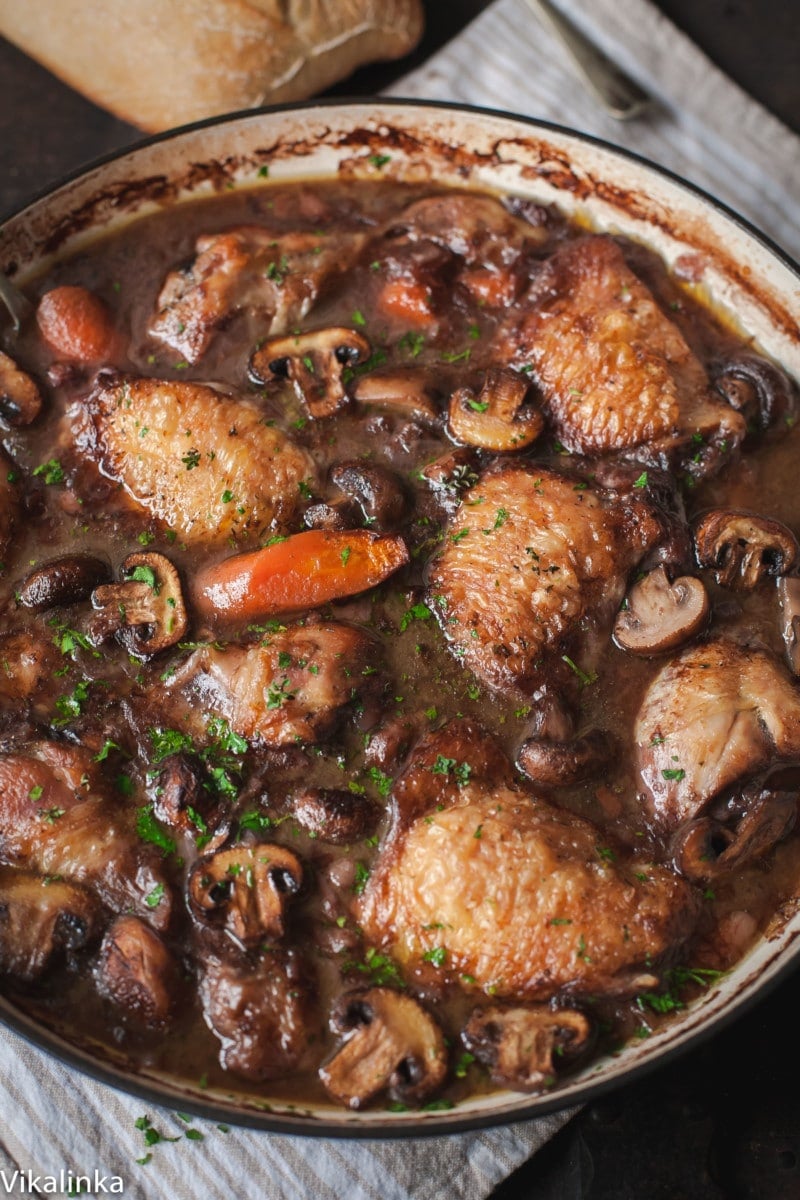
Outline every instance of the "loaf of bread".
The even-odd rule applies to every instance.
[[[312,96],[342,79],[365,62],[398,58],[414,48],[423,30],[422,0],[22,0],[0,0],[0,32],[62,79],[120,117],[148,131],[159,131],[209,116],[264,104],[288,102]]]

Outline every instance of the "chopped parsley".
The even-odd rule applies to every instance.
[[[287,701],[293,699],[296,693],[289,691],[289,681],[288,677],[284,675],[278,684],[274,679],[268,689],[266,694],[267,702],[267,708],[271,710],[279,709]]]
[[[138,809],[136,824],[136,830],[139,837],[144,841],[154,845],[166,855],[174,853],[176,849],[176,842],[162,830],[153,813],[153,804],[148,804]]]
[[[157,764],[169,756],[177,753],[194,750],[193,740],[190,736],[176,730],[151,728],[149,734],[152,747],[152,762]]]
[[[63,483],[65,474],[62,466],[58,459],[52,458],[46,462],[41,464],[34,469],[32,473],[34,477],[42,477],[45,484],[51,486]]]
[[[364,862],[358,861],[355,865],[355,876],[353,885],[353,889],[354,894],[360,896],[364,891],[370,876],[370,870]]]
[[[562,655],[562,660],[578,678],[581,687],[589,686],[597,681],[598,676],[596,672],[585,673],[568,655]]]
[[[422,956],[423,961],[430,963],[438,968],[443,966],[447,957],[447,949],[442,946],[438,946],[424,952]]]
[[[393,985],[403,989],[405,985],[396,963],[387,955],[380,954],[375,948],[369,947],[366,951],[363,962],[350,961],[343,964],[343,971],[347,972],[355,970],[368,977],[373,985],[380,986]]]
[[[160,882],[145,896],[145,903],[150,908],[156,908],[160,903],[164,896],[165,890],[164,884]]]
[[[379,793],[383,797],[388,796],[392,788],[393,780],[376,766],[371,766],[369,773],[369,777],[375,785]]]
[[[400,632],[405,632],[413,621],[426,621],[431,619],[433,614],[430,608],[424,603],[420,603],[412,606],[405,612],[401,620],[400,627]]]

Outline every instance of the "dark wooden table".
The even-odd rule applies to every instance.
[[[800,974],[786,980],[745,1018],[675,1062],[589,1106],[542,1151],[497,1190],[495,1200],[796,1200],[800,1197],[800,1100],[797,1017],[800,1012]],[[0,173],[0,213],[8,211],[86,160],[137,140],[137,131],[100,111],[0,39],[0,141],[3,163]],[[713,60],[796,131],[800,133],[800,73],[798,69],[798,5],[789,0],[660,0],[660,7],[700,45]],[[412,59],[401,64],[365,69],[335,91],[344,94],[370,94],[431,53],[486,5],[486,0],[429,0],[427,37]]]

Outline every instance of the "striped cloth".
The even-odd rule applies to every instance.
[[[68,1070],[5,1030],[0,1033],[0,1193],[23,1194],[20,1185],[8,1188],[15,1169],[57,1176],[61,1170],[122,1177],[129,1200],[228,1200],[480,1200],[533,1153],[573,1114],[564,1113],[488,1132],[406,1142],[344,1142],[286,1137],[233,1129],[226,1133],[210,1122],[185,1123],[174,1113],[160,1111]],[[602,113],[574,79],[564,51],[521,0],[500,0],[433,59],[391,89],[395,95],[455,100],[521,112],[573,126],[627,146],[675,170],[719,196],[793,253],[800,254],[800,231],[794,199],[800,192],[798,139],[723,76],[645,0],[560,0],[561,6],[658,99],[658,111],[646,121],[620,126]],[[149,1164],[136,1164],[146,1153],[143,1135],[134,1122],[145,1114],[161,1133],[180,1140],[153,1146]],[[204,1141],[185,1137],[188,1128],[202,1132]]]
[[[498,0],[443,51],[389,89],[387,95],[446,100],[498,108],[566,125],[621,145],[675,171],[729,205],[768,235],[796,260],[800,259],[800,225],[797,200],[800,195],[800,139],[714,66],[697,47],[645,0],[557,0],[559,8],[653,96],[657,103],[649,117],[622,124],[605,113],[574,76],[566,50],[538,20],[524,0]]]

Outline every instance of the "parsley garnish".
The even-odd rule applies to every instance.
[[[400,631],[404,632],[413,621],[425,621],[430,620],[433,615],[429,607],[425,603],[420,603],[412,606],[406,611],[401,620],[400,625]]]
[[[164,855],[173,854],[176,849],[176,842],[163,831],[154,816],[152,803],[140,808],[137,813],[136,830],[139,837],[144,841],[154,845],[163,851]]]
[[[64,480],[65,476],[63,468],[60,462],[54,458],[51,459],[35,468],[32,473],[34,477],[43,477],[45,485],[56,485],[61,484]]]

